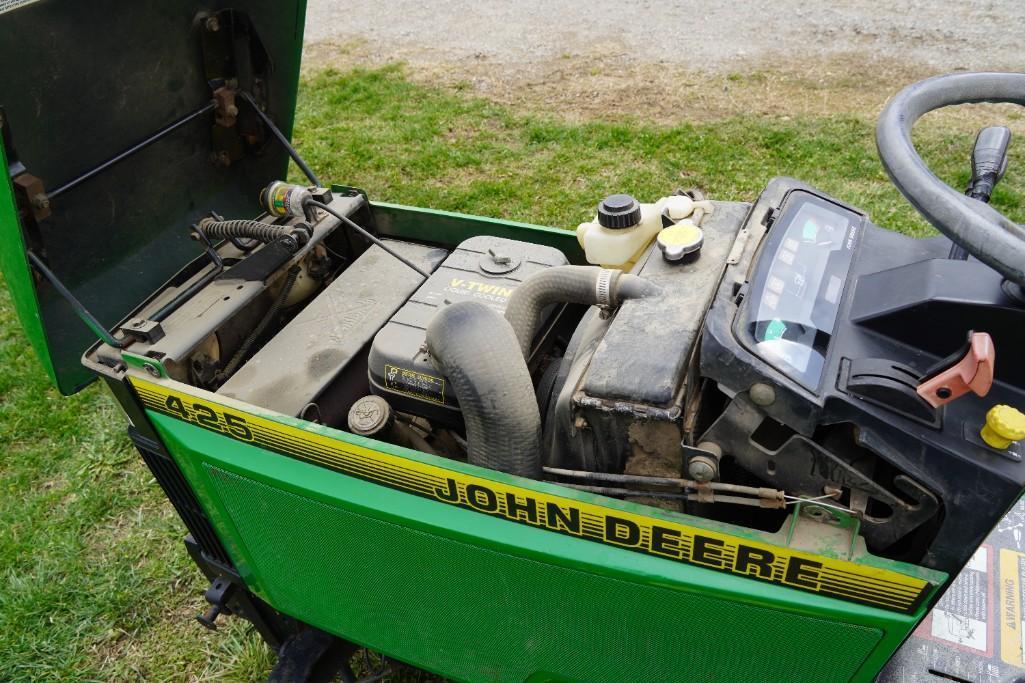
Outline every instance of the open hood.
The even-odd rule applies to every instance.
[[[252,97],[287,136],[292,128],[301,55],[305,0],[242,0],[232,3],[42,0],[11,0],[0,4],[0,125],[7,183],[0,185],[0,267],[32,344],[61,392],[72,394],[92,379],[80,362],[81,355],[97,338],[52,284],[29,261],[29,251],[109,330],[179,270],[201,254],[189,235],[189,226],[212,211],[228,216],[255,216],[259,188],[286,175],[288,158],[245,95]]]

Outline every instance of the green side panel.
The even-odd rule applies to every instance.
[[[0,185],[0,272],[10,291],[15,308],[27,337],[53,383],[58,383],[52,362],[33,282],[26,255],[11,183],[7,181]],[[9,168],[4,146],[0,143],[0,159],[3,169]]]
[[[574,232],[555,228],[511,221],[395,204],[374,202],[372,208],[378,233],[385,236],[454,246],[472,236],[483,234],[540,244],[556,248],[563,252],[572,264],[586,265],[586,259]]]
[[[925,603],[908,616],[561,535],[397,491],[274,453],[148,410],[166,447],[180,466],[248,586],[277,609],[323,629],[415,665],[464,681],[574,680],[589,681],[659,680],[870,681],[926,611]],[[438,462],[425,455],[329,431],[340,440],[375,447],[416,460]],[[540,491],[549,485],[517,480]],[[584,493],[566,492],[583,500],[596,500]]]
[[[274,604],[386,651],[403,655],[447,675],[464,680],[517,680],[650,681],[734,679],[827,681],[847,679],[882,636],[877,629],[803,617],[722,599],[555,566],[397,525],[289,493],[213,467],[209,472],[216,491],[269,587]],[[802,672],[795,677],[790,669],[800,660]],[[311,602],[311,585],[321,599]]]

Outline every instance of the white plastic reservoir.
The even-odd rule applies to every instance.
[[[595,218],[590,222],[580,224],[577,230],[577,238],[584,250],[588,263],[629,270],[659,232],[668,224],[690,216],[694,209],[695,202],[688,196],[678,195],[660,198],[654,203],[640,203],[628,194],[615,194],[607,197],[600,203]],[[663,222],[663,213],[670,221]]]

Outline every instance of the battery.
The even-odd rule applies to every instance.
[[[372,393],[385,397],[396,410],[457,426],[462,420],[457,401],[444,377],[435,367],[426,351],[426,327],[440,307],[461,301],[478,301],[504,314],[508,299],[517,286],[529,276],[548,268],[568,264],[565,254],[555,248],[490,236],[475,236],[461,243],[393,316],[374,338],[369,355],[369,380]],[[511,354],[520,354],[520,349],[513,347],[506,350]]]

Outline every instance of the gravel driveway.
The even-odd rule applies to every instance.
[[[380,60],[395,54],[410,62],[471,58],[520,63],[608,51],[640,62],[673,64],[704,71],[725,70],[736,64],[783,57],[790,61],[856,53],[913,62],[932,69],[1025,68],[1025,50],[1020,42],[1025,25],[1025,3],[1021,0],[920,0],[883,2],[879,0],[837,0],[828,4],[793,0],[674,1],[668,0],[350,0],[308,0],[307,43],[365,40]]]

